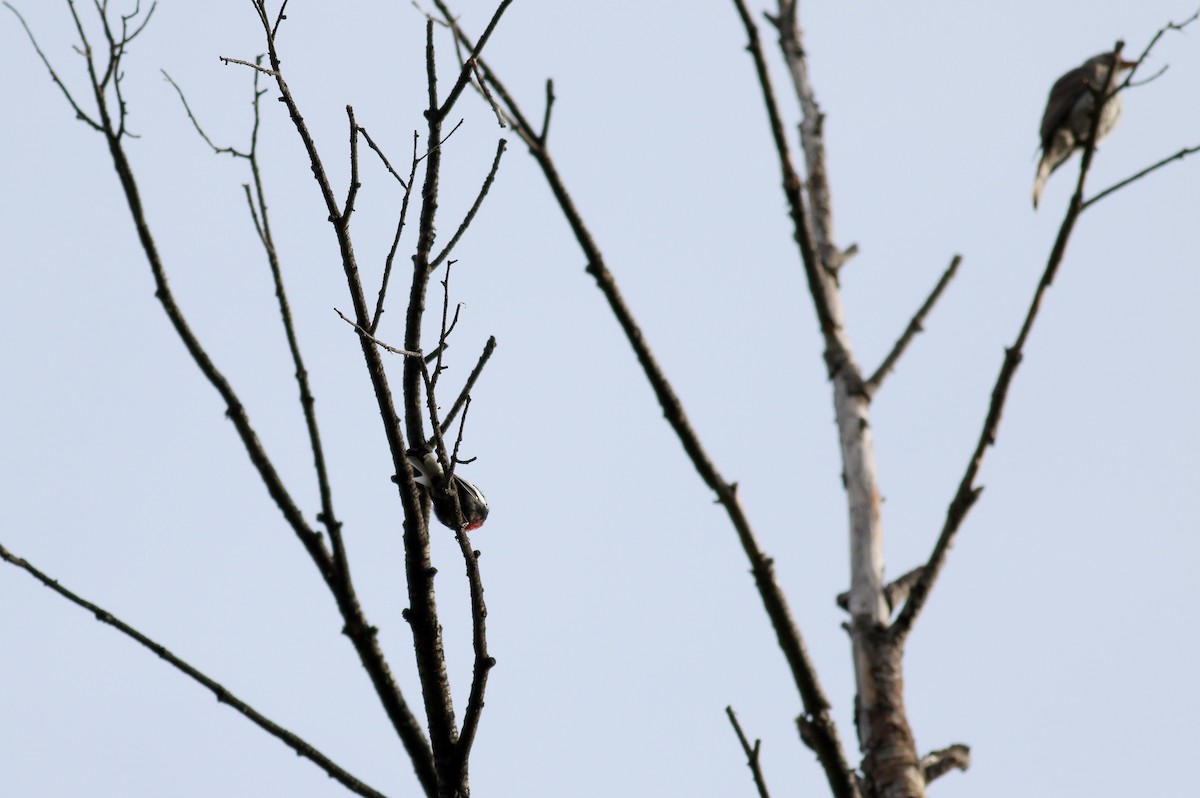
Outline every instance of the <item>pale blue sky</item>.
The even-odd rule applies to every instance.
[[[762,737],[764,770],[774,794],[825,795],[823,776],[792,724],[801,709],[732,531],[675,441],[530,158],[473,95],[460,104],[465,123],[445,147],[441,234],[449,237],[505,134],[511,145],[488,203],[458,252],[452,287],[465,306],[445,380],[461,381],[490,333],[500,345],[474,395],[466,449],[493,513],[477,540],[487,593],[494,670],[471,771],[477,796],[753,795],[753,785],[722,708],[732,703],[751,737]],[[1200,157],[1171,167],[1091,209],[1082,219],[1035,331],[981,481],[987,487],[908,646],[908,708],[922,752],[961,740],[973,746],[974,769],[945,777],[932,790],[957,796],[1174,794],[1200,738],[1193,586],[1200,553],[1199,445]],[[6,518],[0,542],[173,650],[389,796],[417,795],[413,773],[344,637],[327,592],[257,480],[215,394],[189,361],[160,309],[101,138],[74,120],[9,13],[0,22],[7,124],[0,126],[4,259],[0,465]],[[744,35],[729,1],[583,4],[517,0],[495,34],[488,57],[531,114],[540,115],[545,76],[559,95],[549,144],[622,289],[719,468],[739,483],[752,524],[775,562],[855,760],[849,647],[833,597],[847,586],[845,520],[830,394]],[[824,110],[838,239],[861,247],[843,277],[850,335],[865,366],[877,364],[955,251],[965,256],[960,275],[873,406],[890,575],[925,558],[976,437],[1004,346],[1012,341],[1060,221],[1076,161],[1051,179],[1039,213],[1029,203],[1041,110],[1053,78],[1123,36],[1136,53],[1160,25],[1195,11],[1189,0],[1003,3],[806,3],[802,9],[813,81]],[[0,794],[15,796],[345,795],[345,790],[141,648],[7,566],[0,569]],[[158,69],[171,72],[216,140],[244,145],[249,131],[250,72],[216,56],[251,58],[264,47],[248,2],[164,3],[126,62],[133,162],[179,304],[241,396],[262,440],[310,518],[318,512],[312,468],[267,270],[244,208],[244,164],[206,152]],[[401,578],[400,509],[357,341],[332,308],[349,306],[334,240],[283,107],[267,101],[262,138],[271,208],[360,592],[406,696],[419,705]],[[408,3],[292,4],[280,41],[287,78],[340,186],[346,180],[346,105],[399,163],[423,119],[423,23]],[[1091,185],[1098,189],[1200,139],[1200,29],[1165,37],[1151,65],[1171,64],[1164,78],[1125,97],[1125,117],[1098,154]],[[449,534],[435,536],[440,605],[460,713],[469,680],[469,626],[460,558]],[[368,285],[378,279],[400,194],[367,158],[354,231]],[[65,79],[85,99],[66,3],[32,0],[18,4]],[[492,6],[475,0],[457,4],[468,31],[481,31]],[[397,291],[379,337],[400,342],[403,292]]]

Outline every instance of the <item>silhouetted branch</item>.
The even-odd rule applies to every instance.
[[[57,86],[76,114],[76,118],[84,122],[96,131],[103,132],[101,125],[83,111],[56,72],[38,43],[22,14],[6,0],[3,3],[19,20],[37,54],[47,69],[53,82]]]
[[[474,70],[476,60],[491,36],[501,17],[513,0],[501,0],[485,30],[475,45],[471,47],[471,53],[460,69],[460,75],[440,108],[434,109],[439,117],[444,118],[452,108],[466,86]]]
[[[378,156],[388,172],[398,181],[403,188],[407,189],[411,182],[411,178],[408,183],[397,173],[386,156],[369,134],[365,127],[359,126],[358,131],[365,139],[370,147]],[[414,169],[416,160],[415,155],[415,139],[414,142]]]
[[[726,706],[726,713],[734,729],[743,751],[747,759],[747,764],[752,773],[760,798],[770,798],[769,794],[761,768],[760,758],[761,740],[756,739],[752,747],[743,731],[731,706]]]
[[[1005,350],[1005,356],[993,389],[988,409],[981,432],[964,474],[948,508],[943,526],[929,559],[890,629],[894,640],[903,641],[909,633],[943,567],[958,530],[984,488],[974,484],[988,448],[995,443],[1002,413],[1014,375],[1023,357],[1024,348],[1041,307],[1045,293],[1051,285],[1065,254],[1067,243],[1083,208],[1083,190],[1095,152],[1096,134],[1102,114],[1092,113],[1091,127],[1085,143],[1075,191],[1069,204],[1045,268],[1014,344]],[[1113,80],[1124,42],[1117,41],[1113,51],[1113,57],[1100,96],[1092,105],[1100,110],[1112,94]]]
[[[484,704],[484,697],[489,674],[496,662],[488,653],[486,634],[486,624],[487,610],[483,595],[484,590],[480,576],[478,561],[481,552],[474,549],[465,530],[460,528],[456,533],[456,539],[462,552],[470,589],[472,621],[472,636],[474,659],[472,682],[464,717],[462,732],[456,746],[455,754],[459,768],[465,769],[477,731]],[[455,455],[452,459],[457,460],[457,452],[462,435],[462,426],[455,448]]]
[[[385,266],[378,295],[375,309],[369,329],[372,334],[376,333],[384,308],[384,303],[393,265],[399,242],[405,223],[410,198],[415,181],[415,175],[419,160],[416,153],[419,136],[418,132],[414,130],[413,135],[413,150],[409,180],[406,184],[395,172],[379,150],[372,145],[384,160],[386,166],[398,180],[404,188],[404,193],[395,234],[385,262]],[[368,144],[372,143],[368,136]]]
[[[186,115],[200,137],[216,154],[229,154],[235,157],[251,159],[252,153],[244,153],[231,146],[220,146],[214,143],[203,129],[194,114],[181,87],[176,82],[165,70],[159,70],[164,78],[176,91],[185,110]],[[255,128],[257,129],[259,115],[257,91],[254,102],[255,114]],[[257,87],[258,72],[255,76],[255,87]]]
[[[434,258],[428,268],[433,269],[446,259],[449,254],[473,221],[495,179],[501,159],[508,142],[503,138],[498,141],[496,153],[491,167],[473,204],[449,242],[439,255]]]
[[[349,125],[349,150],[350,176],[346,199],[343,206],[342,217],[348,221],[354,210],[354,205],[360,185],[359,176],[358,142],[359,128],[356,122],[353,107],[347,104],[346,109]]]
[[[472,371],[454,403],[442,421],[442,432],[445,433],[464,404],[469,401],[469,395],[487,362],[496,348],[496,340],[494,336],[490,336],[475,367]]]
[[[539,142],[543,147],[546,145],[553,106],[556,99],[553,89],[553,79],[547,79],[545,90],[545,110],[541,129],[537,137]]]
[[[865,384],[868,395],[873,396],[905,351],[917,333],[922,332],[924,320],[950,281],[955,275],[961,260],[961,255],[955,255],[930,294],[913,317],[905,330],[878,368]]]
[[[219,702],[228,705],[260,728],[283,742],[300,756],[310,760],[353,793],[371,798],[383,798],[382,794],[362,782],[302,738],[266,717],[220,684],[152,639],[148,637],[102,608],[76,594],[23,559],[14,555],[0,543],[0,558],[30,574],[48,588],[72,603],[92,613],[97,620],[112,627],[151,651],[190,678],[212,691]]]
[[[197,133],[216,154],[228,154],[248,161],[253,183],[243,185],[252,221],[267,258],[275,288],[275,293],[299,390],[299,397],[313,456],[321,503],[321,511],[317,518],[326,528],[330,538],[334,564],[342,584],[350,583],[348,559],[345,551],[341,528],[333,509],[331,486],[315,413],[315,400],[301,353],[276,247],[271,229],[264,184],[258,156],[258,135],[261,123],[261,99],[265,92],[259,88],[260,72],[254,71],[253,92],[253,121],[249,152],[243,152],[231,146],[222,147],[215,144],[205,132],[190,107],[182,89],[165,70],[161,73],[176,91]],[[260,62],[263,56],[258,56],[255,62]]]
[[[753,60],[763,99],[768,114],[771,132],[779,162],[783,190],[789,206],[789,213],[819,325],[826,343],[830,374],[834,374],[844,358],[835,352],[841,347],[837,334],[840,327],[830,306],[830,302],[821,273],[823,266],[816,247],[811,219],[805,209],[801,179],[794,166],[778,104],[756,26],[743,0],[733,1],[749,40],[748,50]]]
[[[1101,200],[1115,192],[1161,168],[1177,160],[1181,160],[1190,155],[1200,151],[1200,145],[1185,148],[1118,182],[1106,188],[1084,202],[1080,210],[1085,210]]]

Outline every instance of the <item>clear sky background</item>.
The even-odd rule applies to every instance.
[[[453,297],[465,303],[445,380],[458,385],[491,333],[500,345],[473,397],[464,473],[487,492],[493,515],[476,537],[486,588],[494,669],[471,771],[476,796],[753,795],[751,777],[722,709],[732,703],[751,737],[762,737],[765,774],[775,795],[826,795],[822,773],[794,730],[800,704],[728,522],[685,459],[530,158],[473,95],[459,105],[464,124],[445,147],[441,240],[456,227],[504,134],[511,146],[483,212],[457,252]],[[1198,542],[1200,156],[1156,173],[1084,214],[1034,333],[981,481],[987,486],[908,645],[906,676],[909,715],[922,752],[959,741],[973,746],[973,770],[944,777],[933,791],[957,796],[1174,794],[1200,739],[1200,646],[1193,611]],[[191,363],[160,309],[102,138],[74,120],[12,16],[0,13],[3,288],[0,471],[5,516],[0,543],[164,644],[389,796],[417,795],[416,779],[354,656],[326,590],[257,479],[217,396]],[[549,145],[629,302],[719,468],[740,485],[749,516],[785,587],[855,761],[849,647],[833,597],[848,586],[846,518],[828,382],[744,34],[730,1],[582,3],[517,0],[486,54],[531,115],[540,115],[545,77],[559,94]],[[956,251],[965,256],[960,274],[873,407],[890,576],[925,560],[978,432],[995,375],[1041,273],[1074,179],[1075,160],[1050,180],[1040,213],[1029,207],[1040,114],[1053,79],[1123,36],[1136,54],[1159,26],[1194,12],[1194,0],[802,4],[813,83],[824,110],[838,240],[861,248],[843,276],[849,331],[864,367],[876,365]],[[7,796],[341,796],[345,790],[155,657],[10,567],[0,568],[0,794]],[[176,296],[200,338],[241,395],[261,439],[310,517],[316,514],[315,480],[267,268],[242,200],[245,163],[212,155],[194,133],[160,68],[171,72],[216,141],[242,145],[249,139],[251,74],[217,57],[253,58],[264,46],[248,1],[164,2],[126,62],[132,159]],[[399,504],[357,340],[332,309],[349,305],[333,236],[296,136],[279,103],[266,101],[262,143],[271,210],[360,593],[407,698],[420,705],[404,606]],[[279,39],[286,75],[336,180],[346,183],[346,103],[396,162],[405,162],[423,105],[423,18],[407,2],[295,3]],[[1200,29],[1164,37],[1149,66],[1171,65],[1162,79],[1126,95],[1124,119],[1098,155],[1090,184],[1096,190],[1200,139]],[[469,683],[469,620],[461,561],[449,531],[434,529],[440,607],[459,712]],[[369,286],[377,282],[401,193],[370,157],[365,159],[355,245]],[[86,101],[65,2],[18,3],[65,80]],[[481,32],[492,6],[473,0],[456,3],[469,32]],[[403,291],[397,289],[379,336],[401,342]],[[449,37],[442,33],[443,75],[450,75]]]

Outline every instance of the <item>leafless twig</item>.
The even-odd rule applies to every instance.
[[[285,743],[300,756],[310,760],[353,793],[371,798],[383,798],[382,794],[362,782],[302,738],[266,717],[220,684],[163,646],[107,611],[73,592],[23,559],[15,555],[0,544],[0,559],[27,572],[48,588],[72,603],[92,613],[97,620],[112,627],[149,650],[184,674],[213,692],[219,702],[229,706],[268,733]]]
[[[23,16],[13,5],[5,0],[3,3],[19,20],[37,54],[48,71],[53,82],[57,86],[76,114],[76,118],[84,122],[96,131],[103,132],[103,129],[99,123],[82,110],[45,55]]]
[[[752,773],[760,798],[770,798],[769,794],[761,768],[760,755],[762,741],[757,738],[751,746],[731,706],[726,706],[726,713],[734,729],[743,751],[747,759],[747,764]]]
[[[334,309],[338,316],[355,330],[360,336],[364,336],[373,344],[390,353],[406,357],[418,358],[422,358],[422,354],[418,351],[414,351],[406,350],[392,346],[376,338],[363,328],[335,307]]]
[[[501,158],[508,142],[502,138],[497,142],[497,148],[492,165],[473,204],[448,243],[439,255],[431,261],[429,268],[434,269],[445,260],[473,221],[491,187],[499,168]]]
[[[1167,165],[1176,160],[1181,160],[1190,155],[1200,152],[1200,145],[1185,148],[1118,182],[1106,188],[1084,202],[1081,210],[1085,210],[1106,197],[1134,182]]]
[[[869,396],[873,396],[904,353],[916,334],[923,331],[923,322],[955,274],[961,262],[961,255],[956,254],[925,301],[914,315],[903,333],[878,368],[865,384],[865,388]]]
[[[405,188],[395,234],[385,262],[385,266],[374,312],[369,329],[372,334],[376,333],[384,308],[384,303],[400,238],[404,227],[417,168],[419,161],[416,153],[420,134],[414,130],[413,135],[413,149],[409,179],[406,183],[400,179],[401,185]],[[390,171],[395,172],[385,160],[385,164]]]
[[[457,414],[469,400],[469,396],[485,365],[490,358],[496,347],[496,337],[490,336],[475,367],[472,371],[454,403],[443,419],[442,424],[443,435],[447,431]]]
[[[236,64],[249,67],[266,75],[271,77],[278,78],[280,74],[276,70],[266,68],[258,64],[246,60],[222,56],[218,56],[219,60],[226,64]]]

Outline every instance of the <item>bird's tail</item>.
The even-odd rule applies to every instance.
[[[1033,187],[1032,196],[1033,206],[1036,211],[1045,184],[1052,171],[1052,167],[1048,158],[1043,156],[1039,164]]]
[[[442,477],[443,472],[434,452],[431,446],[426,446],[420,449],[410,449],[407,453],[408,460],[414,472],[414,481],[418,484],[428,488],[434,487],[434,481]]]

